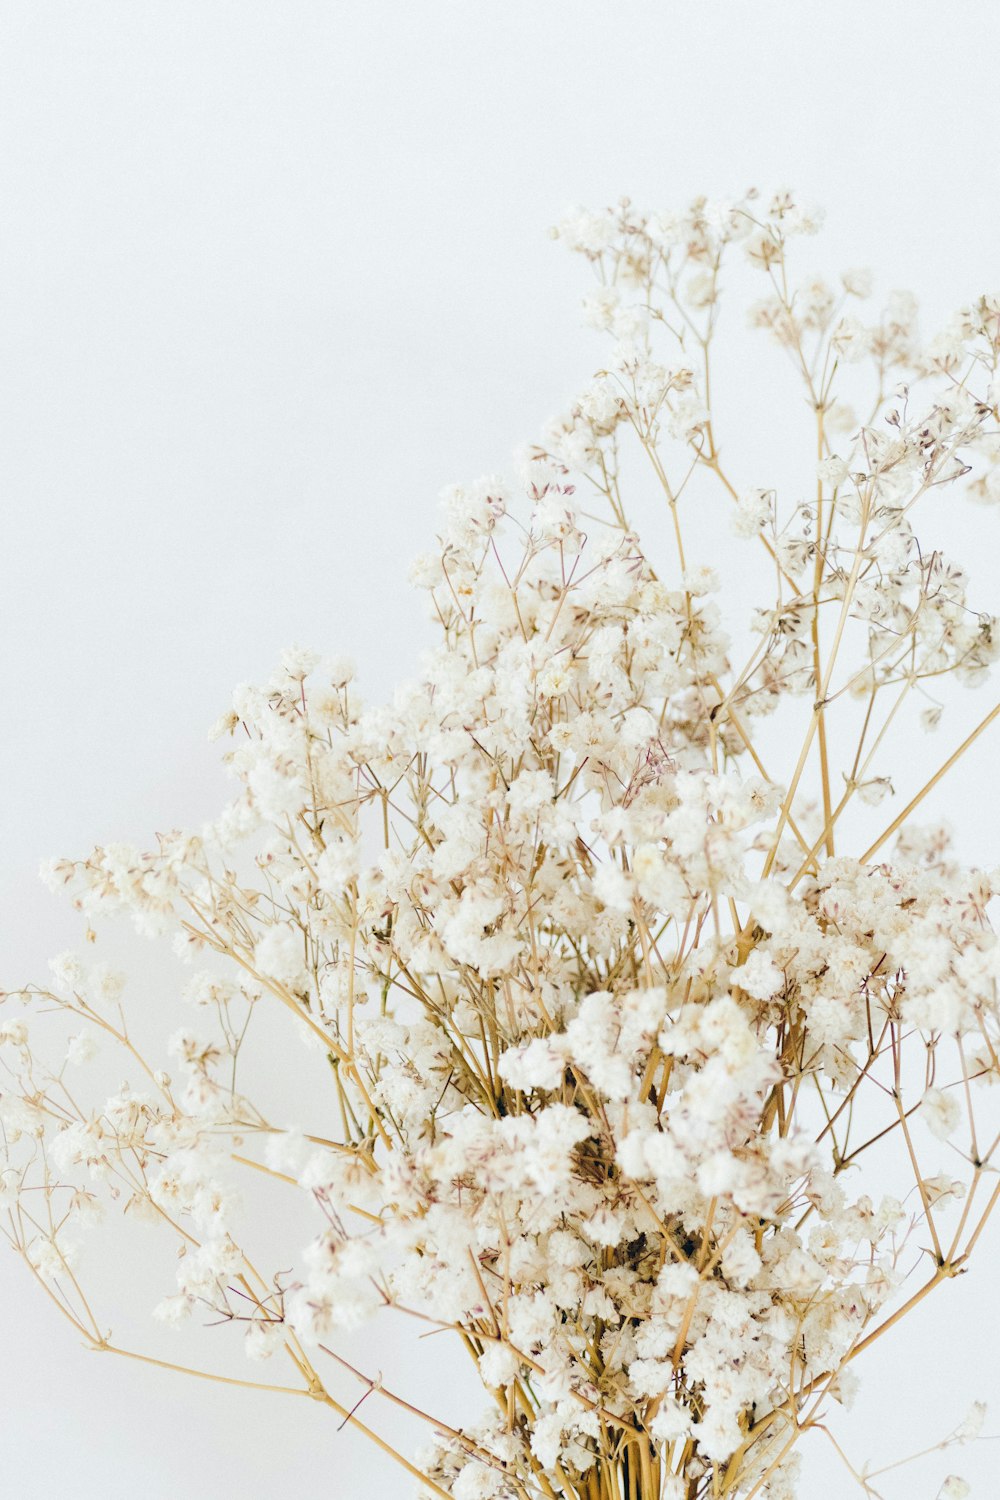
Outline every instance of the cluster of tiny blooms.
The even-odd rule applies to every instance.
[[[439,626],[438,643],[388,706],[364,706],[349,662],[293,648],[264,685],[241,687],[215,730],[236,786],[232,801],[201,831],[162,833],[145,852],[116,843],[45,869],[92,929],[121,911],[189,964],[187,1019],[159,1058],[139,1050],[124,1014],[124,977],[83,949],[55,960],[49,984],[8,991],[0,1025],[0,1228],[90,1346],[125,1354],[87,1293],[79,1251],[87,1221],[121,1212],[177,1239],[179,1255],[154,1317],[205,1324],[204,1344],[239,1335],[268,1378],[241,1383],[311,1398],[362,1429],[406,1468],[416,1493],[455,1500],[786,1500],[797,1492],[798,1439],[854,1395],[857,1356],[967,1266],[999,1193],[997,1120],[1000,951],[987,914],[1000,873],[961,868],[943,831],[916,817],[939,772],[890,823],[889,729],[933,730],[942,715],[941,679],[980,684],[998,653],[997,621],[969,602],[964,571],[913,531],[946,493],[999,501],[1000,296],[983,296],[928,343],[918,337],[914,299],[895,293],[878,315],[863,316],[869,275],[795,279],[790,248],[821,220],[793,194],[696,203],[682,213],[576,210],[554,233],[596,273],[585,317],[609,337],[604,369],[522,457],[517,485],[492,476],[445,492],[438,548],[412,571]],[[760,283],[749,313],[763,364],[788,359],[802,382],[786,423],[806,423],[812,459],[792,499],[722,463],[709,392],[724,266]],[[342,1332],[378,1314],[420,1332],[449,1331],[484,1402],[479,1420],[464,1423],[345,1358]],[[743,662],[724,632],[715,569],[685,552],[685,512],[693,495],[732,528],[741,573],[760,582]],[[298,1116],[247,1096],[240,1082],[264,1007],[287,1018],[291,1050],[264,1059],[278,1079],[314,1065],[322,1086]],[[298,1196],[314,1227],[269,1269],[242,1235],[234,1206],[257,1187]],[[654,568],[627,517],[626,473],[662,496],[664,555]],[[393,1403],[426,1421],[426,1445],[407,1457],[378,1432]],[[86,1096],[95,1043],[125,1080],[112,1098]],[[890,1164],[892,1193],[870,1192],[875,1162]],[[983,1421],[979,1404],[947,1442],[972,1438]]]

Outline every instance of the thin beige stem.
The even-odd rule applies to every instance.
[[[882,846],[905,822],[909,816],[976,740],[993,722],[1000,714],[999,702],[984,718],[896,817],[869,847],[861,857],[861,863],[867,863]]]

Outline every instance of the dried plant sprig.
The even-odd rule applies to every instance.
[[[3,1230],[48,1295],[92,1348],[152,1359],[114,1345],[79,1280],[71,1235],[106,1200],[176,1236],[184,1254],[158,1317],[240,1326],[252,1360],[282,1353],[292,1381],[235,1383],[320,1400],[391,1453],[429,1494],[464,1500],[713,1500],[794,1494],[801,1436],[854,1394],[854,1360],[968,1264],[997,1201],[998,960],[988,912],[997,877],[955,863],[944,834],[912,825],[924,799],[1000,711],[998,704],[893,821],[875,813],[858,847],[843,832],[849,805],[877,806],[891,788],[884,760],[916,697],[936,723],[938,680],[982,681],[998,653],[996,621],[970,605],[962,569],[916,540],[915,517],[948,484],[997,501],[999,297],[982,297],[927,347],[918,342],[913,301],[897,295],[873,323],[847,311],[869,290],[863,274],[792,283],[787,246],[820,221],[790,193],[665,214],[576,212],[556,232],[598,272],[587,315],[614,340],[608,365],[524,461],[525,513],[497,478],[447,492],[440,550],[415,565],[442,633],[420,676],[386,708],[363,708],[348,665],[292,650],[263,688],[241,688],[219,726],[239,793],[200,834],[167,834],[147,854],[116,844],[46,871],[92,921],[119,910],[199,967],[187,990],[205,1021],[173,1037],[176,1078],[139,1050],[123,1016],[119,975],[65,955],[50,987],[15,991],[37,1019],[2,1024]],[[739,489],[722,462],[710,391],[722,268],[736,257],[758,269],[768,289],[751,316],[781,344],[801,378],[816,435],[810,499],[783,509],[772,488]],[[474,1360],[490,1403],[480,1423],[462,1430],[344,1358],[336,1333],[383,1309],[455,1335]],[[709,569],[687,554],[684,508],[708,490],[728,507],[762,579],[750,656],[734,666]],[[315,1047],[320,1093],[279,1121],[242,1091],[258,1008],[270,1005]],[[265,1274],[236,1234],[232,1186],[238,1175],[303,1195],[317,1216],[316,1238]],[[656,569],[630,527],[624,496],[636,461],[664,494],[672,545]],[[97,1106],[80,1102],[74,1073],[95,1036],[121,1052],[132,1080]],[[371,1397],[425,1419],[430,1445],[414,1464],[364,1423]],[[34,1044],[48,1014],[74,1028],[58,1066]],[[268,1072],[296,1083],[302,1063],[269,1051]],[[855,419],[840,393],[849,366],[867,415]]]

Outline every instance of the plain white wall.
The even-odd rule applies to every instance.
[[[884,286],[914,286],[938,319],[965,298],[1000,284],[994,61],[1000,46],[1000,13],[988,0],[797,3],[488,3],[169,0],[0,3],[2,443],[0,984],[44,976],[47,957],[80,940],[80,924],[35,881],[39,859],[206,818],[221,798],[222,780],[204,735],[237,681],[264,676],[289,642],[352,652],[373,697],[413,669],[429,628],[405,583],[407,563],[432,537],[441,485],[502,467],[600,363],[601,345],[577,324],[587,273],[544,233],[566,204],[632,198],[670,208],[693,196],[794,183],[829,209],[816,265],[874,264]],[[310,1407],[194,1383],[82,1352],[15,1263],[0,1266],[5,1341],[0,1363],[2,1480],[25,1500],[46,1495],[264,1500],[308,1490],[337,1497],[409,1493],[386,1461]],[[865,1364],[867,1405],[834,1428],[854,1458],[886,1462],[944,1434],[975,1397],[1000,1398],[993,1332],[1000,1304],[993,1277],[981,1274],[953,1286]],[[932,1495],[950,1467],[978,1478],[977,1495],[991,1495],[991,1443],[886,1480],[887,1496]],[[996,808],[950,792],[942,795],[970,858],[1000,864]],[[426,1343],[394,1356],[379,1333],[371,1356],[413,1393],[439,1358]],[[818,1439],[810,1451],[808,1500],[850,1494],[852,1481]],[[975,535],[975,576],[996,608],[996,529]],[[996,747],[980,745],[966,773],[991,786]],[[989,705],[982,696],[953,721],[953,735]],[[124,943],[139,970],[155,953]]]

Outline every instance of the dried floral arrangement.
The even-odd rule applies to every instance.
[[[52,982],[4,995],[0,1226],[51,1300],[90,1347],[152,1360],[114,1342],[77,1261],[80,1226],[110,1208],[176,1237],[181,1257],[156,1317],[204,1322],[206,1349],[240,1329],[249,1359],[270,1362],[265,1380],[191,1372],[318,1401],[364,1430],[407,1470],[416,1493],[455,1500],[784,1500],[797,1492],[798,1440],[854,1394],[857,1357],[969,1265],[997,1199],[1000,951],[987,914],[1000,874],[961,868],[942,832],[921,826],[924,798],[1000,711],[998,704],[891,821],[883,762],[900,724],[940,718],[939,680],[980,683],[998,653],[997,621],[969,605],[962,568],[918,543],[913,526],[948,485],[999,501],[1000,296],[979,299],[927,346],[918,342],[914,301],[896,293],[878,318],[860,318],[867,277],[793,280],[788,245],[820,223],[791,193],[666,213],[577,211],[556,232],[597,273],[587,317],[612,339],[606,367],[524,461],[520,499],[494,477],[447,492],[440,546],[413,570],[440,626],[439,644],[389,707],[363,707],[348,664],[293,649],[266,685],[241,688],[218,727],[237,793],[210,827],[159,836],[151,852],[113,845],[46,869],[92,925],[119,911],[194,966],[185,994],[197,1016],[171,1039],[172,1063],[139,1051],[122,1006],[123,976],[76,954],[54,960]],[[766,488],[743,489],[722,459],[709,391],[723,267],[736,256],[758,267],[763,295],[749,315],[792,360],[805,396],[787,420],[814,426],[815,467],[793,505]],[[338,1351],[339,1333],[381,1313],[420,1330],[451,1330],[484,1394],[482,1420],[460,1427]],[[757,594],[750,653],[737,657],[713,597],[720,579],[685,553],[685,506],[707,490],[739,534]],[[322,1110],[279,1119],[241,1083],[262,1006],[284,1010],[291,1049],[265,1059],[277,1076],[320,1075]],[[265,1183],[306,1203],[315,1231],[272,1271],[246,1242],[235,1204]],[[630,526],[627,466],[643,466],[661,492],[670,552],[655,569]],[[425,1418],[428,1446],[411,1459],[378,1434],[378,1401]],[[96,1042],[119,1053],[129,1084],[88,1102],[84,1070]],[[863,842],[842,832],[858,804],[868,809]],[[974,1437],[984,1416],[979,1403],[949,1441]],[[844,402],[843,382],[864,393],[860,418]]]

